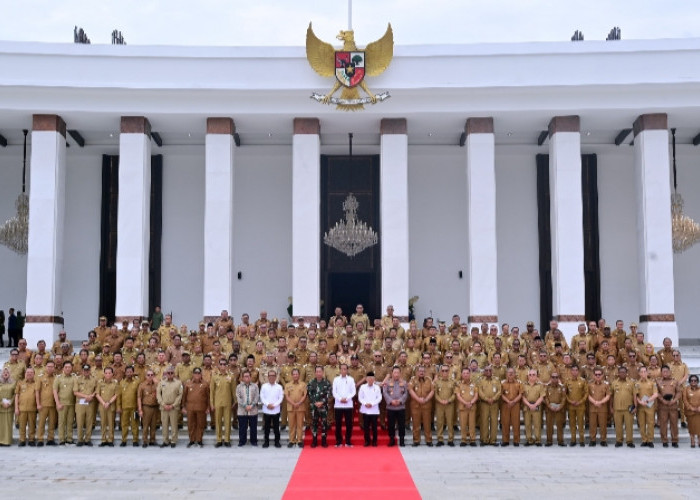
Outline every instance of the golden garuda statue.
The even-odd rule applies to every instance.
[[[325,104],[337,104],[337,109],[346,110],[359,110],[364,108],[363,104],[372,104],[390,97],[388,92],[375,95],[369,89],[364,81],[365,76],[376,76],[384,72],[389,65],[393,57],[393,33],[390,23],[382,38],[369,44],[362,50],[358,49],[354,40],[354,30],[341,30],[336,38],[344,43],[341,50],[336,50],[331,44],[321,41],[314,33],[310,22],[307,30],[306,45],[307,58],[312,68],[320,75],[324,77],[330,77],[335,76],[336,81],[331,91],[325,95],[313,93],[311,97]],[[340,99],[332,96],[342,86]],[[361,97],[358,86],[366,93],[368,97]]]

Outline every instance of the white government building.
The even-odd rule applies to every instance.
[[[334,80],[318,76],[309,66],[303,45],[305,25],[297,47],[173,47],[0,42],[0,146],[0,224],[13,217],[22,182],[22,129],[29,129],[27,186],[30,202],[28,253],[24,256],[0,246],[0,310],[14,307],[28,314],[24,334],[32,348],[38,339],[54,340],[63,323],[71,338],[84,338],[102,313],[120,319],[147,316],[155,303],[191,328],[226,309],[238,319],[246,311],[254,320],[263,308],[273,317],[284,318],[292,296],[294,317],[330,317],[336,304],[348,309],[361,301],[372,315],[380,315],[390,303],[405,320],[410,297],[417,296],[414,314],[448,320],[455,313],[471,323],[504,322],[522,327],[531,319],[542,329],[553,315],[569,337],[586,317],[635,322],[657,346],[666,335],[681,345],[700,342],[700,329],[693,327],[700,302],[700,244],[674,255],[671,243],[672,152],[670,128],[676,128],[678,189],[685,199],[684,213],[700,221],[700,105],[700,39],[500,44],[395,46],[393,62],[381,76],[365,79],[373,92],[388,91],[392,97],[357,112],[343,112],[309,98],[312,92],[327,93]],[[378,244],[350,259],[323,243],[323,236],[343,215],[341,204],[351,191],[360,202],[358,217],[378,233]],[[361,46],[372,39],[356,29],[356,42]]]

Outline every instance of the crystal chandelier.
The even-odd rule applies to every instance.
[[[6,246],[15,252],[21,255],[26,255],[28,248],[28,223],[29,201],[28,197],[25,192],[26,168],[27,136],[28,130],[23,130],[24,136],[23,164],[22,181],[22,192],[18,197],[16,203],[17,215],[7,220],[0,228],[0,243]]]
[[[683,199],[680,193],[677,192],[676,152],[675,135],[675,128],[672,128],[673,177],[674,181],[674,192],[671,198],[672,222],[672,241],[674,253],[681,253],[696,243],[700,238],[700,225],[691,218],[683,214]]]
[[[338,221],[333,228],[324,235],[324,243],[341,252],[349,257],[353,257],[368,248],[378,243],[378,237],[375,231],[364,222],[357,220],[357,211],[359,204],[353,193],[349,193],[342,206],[345,213],[345,220]]]

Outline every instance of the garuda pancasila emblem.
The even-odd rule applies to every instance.
[[[336,81],[331,91],[325,95],[314,92],[311,97],[316,100],[325,104],[337,104],[337,109],[348,110],[359,110],[364,108],[364,104],[374,104],[378,101],[382,101],[390,96],[387,91],[376,95],[371,92],[365,82],[365,76],[376,76],[384,72],[389,65],[393,57],[393,32],[390,24],[382,38],[369,44],[362,50],[357,48],[354,39],[354,30],[341,30],[336,38],[344,42],[342,50],[336,50],[332,45],[317,38],[313,31],[310,23],[307,30],[306,45],[307,58],[312,68],[320,75],[324,77],[330,77],[335,76]],[[333,97],[334,93],[342,87],[340,98]],[[366,97],[360,97],[359,87],[366,93]]]

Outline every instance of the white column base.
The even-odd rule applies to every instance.
[[[643,322],[639,324],[638,331],[644,332],[645,336],[645,342],[651,342],[657,349],[663,346],[663,339],[667,337],[671,339],[672,345],[676,347],[678,346],[679,336],[677,324],[674,320],[667,322]]]

